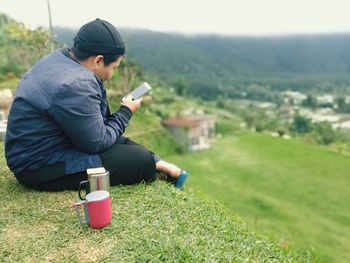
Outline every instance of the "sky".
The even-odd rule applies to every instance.
[[[53,26],[61,26],[77,28],[88,22],[97,18],[105,19],[113,24],[118,28],[126,27],[131,28],[142,28],[157,31],[178,32],[188,34],[196,34],[211,33],[229,35],[276,35],[314,33],[333,33],[350,32],[350,0],[344,0],[170,0],[83,0],[49,0],[50,2]],[[34,28],[38,26],[49,27],[47,0],[0,0],[0,12],[4,13],[29,27]]]

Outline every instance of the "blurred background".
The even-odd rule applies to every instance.
[[[127,53],[120,68],[106,85],[112,111],[119,107],[121,97],[145,80],[153,87],[152,93],[143,99],[143,107],[134,115],[126,135],[143,144],[166,159],[175,162],[192,174],[187,186],[201,198],[218,200],[225,206],[228,212],[243,218],[249,229],[267,237],[283,247],[312,253],[321,262],[350,262],[350,212],[349,181],[350,159],[350,20],[346,1],[257,0],[177,1],[122,1],[102,0],[98,1],[34,0],[30,1],[0,0],[0,99],[1,115],[0,132],[2,141],[5,135],[7,115],[20,78],[37,60],[57,48],[71,46],[75,35],[80,26],[96,18],[106,19],[117,27],[126,43]]]

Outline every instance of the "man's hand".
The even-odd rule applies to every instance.
[[[122,99],[122,105],[126,106],[127,107],[134,113],[138,110],[141,105],[142,98],[141,98],[134,100],[133,99],[132,95],[128,95]]]

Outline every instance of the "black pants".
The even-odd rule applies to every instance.
[[[103,165],[110,173],[110,182],[111,186],[120,185],[130,185],[142,182],[149,182],[155,180],[156,176],[156,172],[154,154],[142,146],[124,137],[126,139],[121,143],[117,143],[105,152],[100,155]],[[25,172],[24,176],[35,178],[45,177],[45,175],[50,174],[54,179],[36,184],[23,184],[26,186],[33,189],[47,191],[77,190],[78,188],[79,182],[87,179],[86,171],[78,173],[65,175],[65,163],[57,163],[57,164],[44,167],[33,172]]]

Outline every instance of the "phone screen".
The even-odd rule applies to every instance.
[[[150,85],[146,82],[145,82],[140,85],[140,86],[135,89],[128,95],[132,95],[133,99],[135,100],[140,98],[152,89]]]

